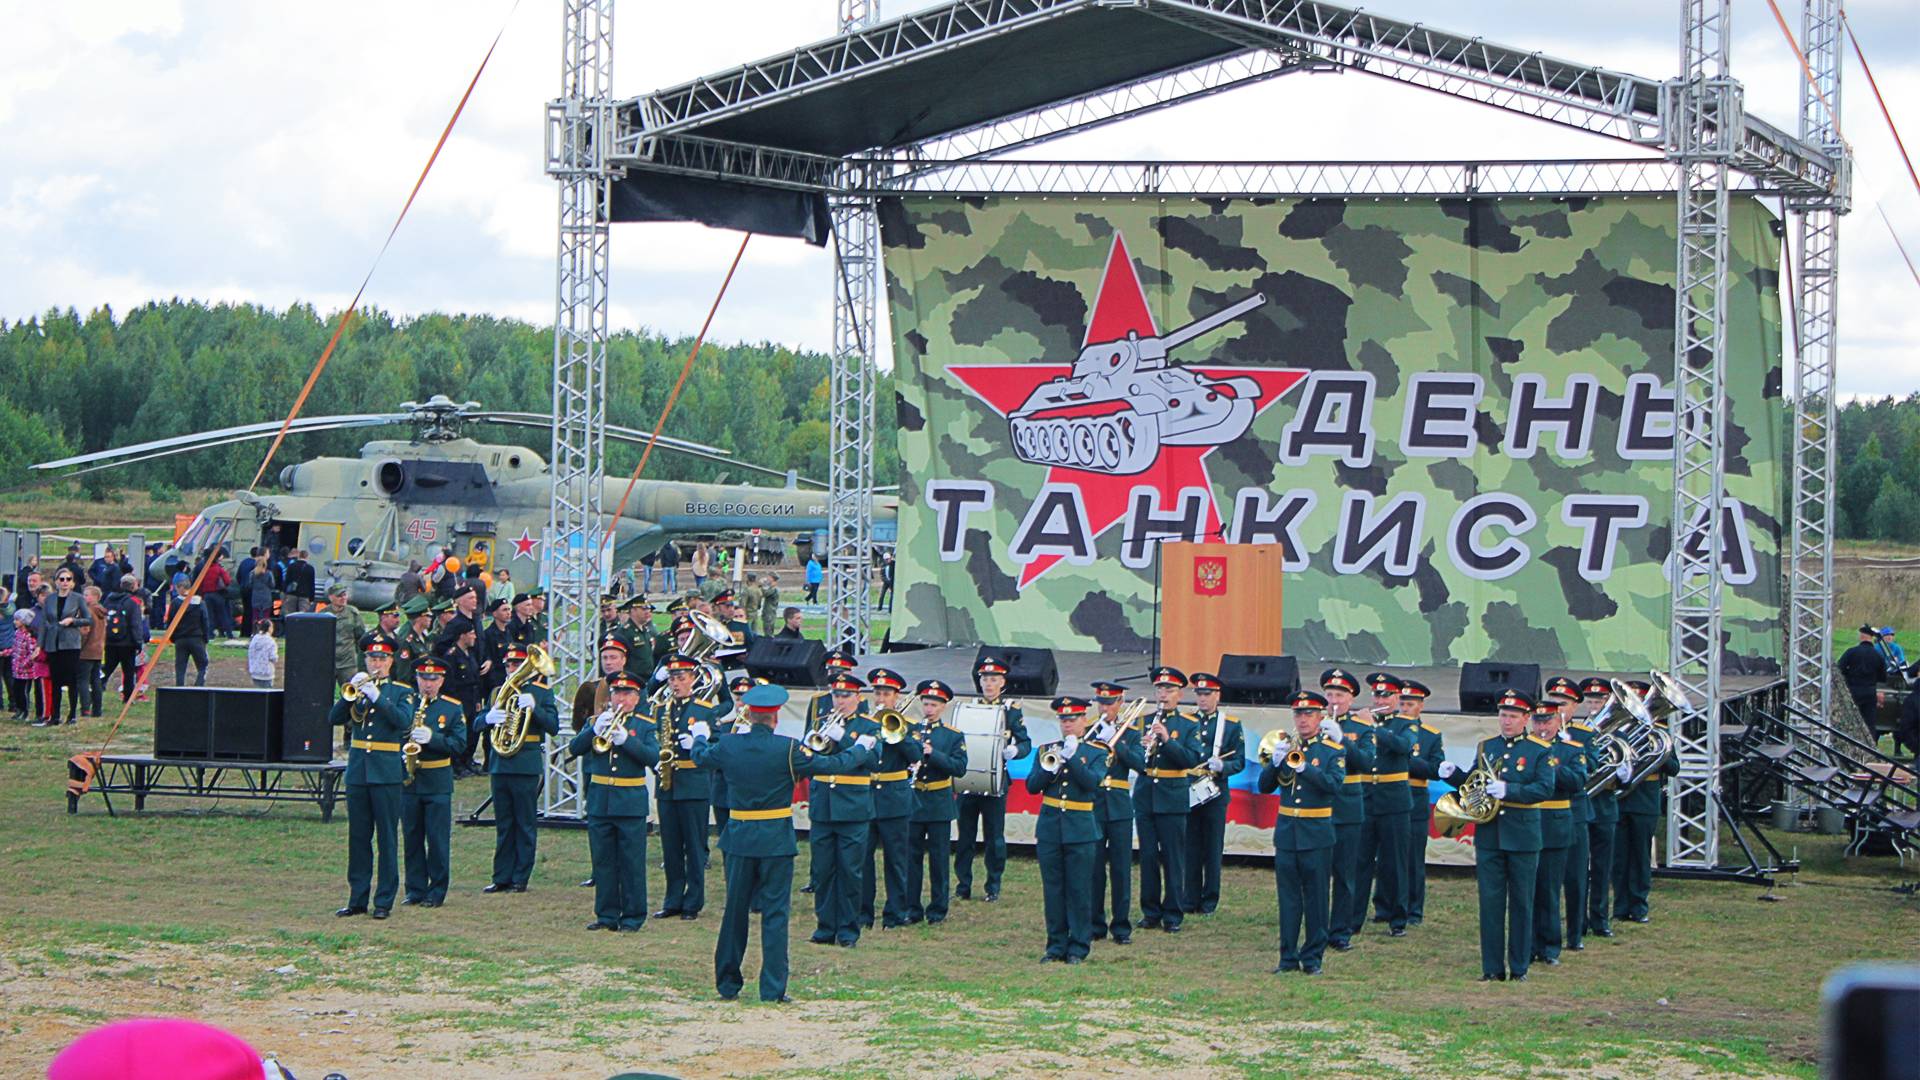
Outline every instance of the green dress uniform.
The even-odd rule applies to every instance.
[[[1506,781],[1508,789],[1492,822],[1475,826],[1474,841],[1479,908],[1479,930],[1483,979],[1500,980],[1525,977],[1532,955],[1532,919],[1534,888],[1542,844],[1542,826],[1539,804],[1553,798],[1556,769],[1550,764],[1551,744],[1529,736],[1508,737],[1497,735],[1478,744],[1491,764],[1496,778]]]
[[[703,768],[725,774],[734,806],[725,840],[727,895],[715,952],[716,988],[722,998],[736,998],[744,984],[741,967],[746,950],[750,913],[756,909],[762,916],[760,996],[763,1001],[784,1001],[788,977],[788,932],[794,859],[797,852],[792,816],[792,793],[797,780],[815,775],[840,773],[870,759],[870,752],[858,747],[837,755],[813,755],[800,743],[756,723],[744,734],[725,734],[714,740],[695,738],[691,758]]]
[[[425,636],[414,629],[409,622],[401,635],[394,654],[392,677],[401,683],[411,683],[414,677],[414,668],[417,663],[431,654],[430,644]]]
[[[830,692],[823,691],[815,695],[809,702],[803,727],[803,735],[810,735],[829,719],[832,713]],[[817,860],[810,859],[808,882],[803,891],[809,894],[817,893],[822,877],[827,867]],[[863,717],[868,715],[868,702],[863,698],[857,704],[853,715]]]
[[[1440,729],[1420,721],[1413,733],[1417,747],[1408,757],[1409,789],[1408,839],[1406,869],[1408,925],[1419,925],[1423,922],[1426,893],[1427,844],[1431,833],[1431,802],[1429,796],[1430,782],[1438,777],[1438,766],[1444,758],[1444,742]],[[1387,915],[1380,893],[1375,893],[1375,917]]]
[[[738,669],[745,666],[746,651],[757,636],[748,620],[737,618],[723,622],[733,638],[733,648],[739,650],[727,656],[725,666]]]
[[[1201,766],[1214,755],[1222,758],[1223,770],[1214,776],[1220,793],[1211,800],[1192,807],[1187,817],[1186,862],[1183,909],[1208,915],[1218,909],[1225,828],[1230,802],[1230,780],[1246,766],[1245,728],[1237,718],[1218,711],[1208,712],[1194,710],[1195,738],[1201,749]],[[1197,765],[1193,783],[1203,774]]]
[[[1357,933],[1367,912],[1369,896],[1378,880],[1378,896],[1385,895],[1386,920],[1392,932],[1404,932],[1410,917],[1405,876],[1406,850],[1409,840],[1408,812],[1411,802],[1410,759],[1415,746],[1417,720],[1397,714],[1374,724],[1375,763],[1369,780],[1365,785],[1367,808],[1357,868],[1358,881],[1347,923],[1350,933]]]
[[[1547,764],[1555,770],[1555,784],[1551,797],[1540,804],[1542,848],[1534,895],[1532,959],[1557,964],[1564,943],[1561,908],[1565,895],[1567,870],[1575,833],[1585,834],[1584,822],[1577,820],[1573,806],[1575,797],[1583,794],[1588,772],[1584,751],[1574,742],[1559,738],[1552,742]]]
[[[1618,819],[1614,848],[1614,917],[1640,923],[1648,922],[1652,872],[1653,840],[1666,787],[1661,781],[1678,773],[1677,755],[1669,754],[1646,780],[1618,796]]]
[[[977,834],[984,834],[979,842],[985,867],[984,898],[990,902],[998,899],[1007,858],[1005,831],[1008,791],[1005,787],[999,796],[965,793],[958,796],[957,838],[953,850],[956,895],[963,900],[972,897],[973,865]],[[1026,757],[1033,749],[1021,707],[1003,699],[989,701],[983,697],[980,702],[989,705],[1003,704],[1006,710],[1006,734],[1015,744],[1015,756],[1007,765]]]
[[[1336,718],[1342,729],[1345,752],[1343,787],[1333,804],[1334,842],[1331,857],[1331,904],[1329,910],[1329,944],[1337,950],[1345,950],[1359,929],[1364,893],[1359,890],[1360,858],[1367,818],[1367,786],[1372,778],[1376,754],[1374,724],[1350,711]]]
[[[591,719],[570,739],[569,754],[581,759],[586,783],[586,814],[594,893],[595,927],[633,932],[641,928],[647,916],[646,854],[649,808],[646,771],[658,764],[660,753],[656,724],[648,716],[631,712],[618,719],[628,738],[604,752],[596,750],[593,725]]]
[[[525,891],[535,862],[537,842],[537,798],[545,773],[544,741],[558,735],[560,729],[559,714],[554,694],[541,677],[524,684],[523,692],[532,696],[534,702],[523,746],[511,756],[490,752],[487,760],[496,832],[496,842],[490,891]]]
[[[959,731],[941,722],[924,729],[924,741],[931,743],[931,753],[923,757],[913,784],[913,802],[909,818],[909,865],[905,919],[910,924],[925,920],[929,925],[943,922],[948,916],[950,899],[949,882],[952,824],[958,815],[954,779],[967,772],[967,752],[964,737]],[[921,901],[922,880],[930,880],[930,893],[924,906]]]
[[[1302,749],[1306,759],[1289,784],[1283,784],[1285,770],[1278,761],[1263,765],[1257,783],[1260,793],[1271,793],[1284,786],[1274,821],[1273,846],[1280,929],[1280,971],[1320,971],[1329,934],[1329,881],[1332,850],[1335,842],[1334,805],[1344,787],[1346,756],[1340,741],[1315,736]],[[1300,741],[1295,733],[1289,743]]]
[[[1570,797],[1572,816],[1572,835],[1563,876],[1565,929],[1565,948],[1575,951],[1583,950],[1588,916],[1588,889],[1590,869],[1590,836],[1594,817],[1593,800],[1586,795],[1586,785],[1592,781],[1595,770],[1603,766],[1592,749],[1596,731],[1586,724],[1577,721],[1567,726],[1571,741],[1579,750],[1580,763],[1584,773],[1583,783]]]
[[[863,928],[874,926],[877,885],[873,860],[877,851],[881,856],[886,898],[880,915],[883,928],[905,926],[908,907],[909,822],[914,801],[910,778],[912,767],[922,759],[923,749],[916,732],[918,725],[909,725],[908,735],[897,744],[879,743],[876,747],[881,759],[872,776],[874,816],[865,845],[858,912]]]
[[[417,772],[412,781],[403,785],[402,824],[404,839],[406,901],[436,907],[445,900],[450,877],[450,843],[454,786],[453,761],[464,754],[468,740],[468,730],[462,703],[442,695],[427,704],[424,721],[430,735],[416,759]],[[411,719],[419,709],[419,691],[409,692],[403,705],[409,718],[409,738],[412,730]]]
[[[1107,753],[1091,742],[1077,740],[1071,755],[1061,746],[1063,760],[1059,772],[1047,773],[1037,761],[1024,780],[1029,793],[1043,796],[1036,827],[1036,850],[1043,887],[1043,905],[1046,928],[1045,959],[1078,964],[1090,953],[1093,857],[1101,833],[1094,819],[1095,802],[1107,770]]]
[[[674,746],[678,758],[671,763],[671,781],[658,788],[661,845],[664,858],[665,884],[662,906],[654,916],[691,918],[698,915],[705,904],[705,875],[709,857],[709,825],[712,795],[711,770],[700,766],[683,742],[692,724],[705,721],[711,728],[719,725],[720,708],[712,698],[674,698],[654,721],[666,721],[667,744]]]
[[[1169,735],[1147,756],[1132,796],[1139,838],[1141,928],[1178,932],[1183,920],[1182,893],[1185,883],[1187,820],[1189,813],[1189,770],[1206,757],[1195,734],[1195,721],[1177,710],[1163,710],[1142,718],[1136,732],[1144,741],[1145,731],[1157,720],[1165,724]]]
[[[873,773],[880,759],[879,748],[861,750],[854,741],[862,735],[878,737],[879,725],[865,715],[856,715],[847,721],[830,754],[837,757],[853,751],[848,767],[828,773],[815,773],[809,784],[809,843],[812,860],[821,869],[813,900],[817,924],[809,940],[815,944],[836,943],[848,948],[856,945],[862,928],[858,908],[867,835],[874,819]]]
[[[349,748],[344,778],[349,826],[348,879],[350,894],[345,914],[372,910],[384,917],[398,890],[397,830],[402,807],[401,789],[405,778],[401,748],[411,729],[411,710],[407,708],[407,691],[390,681],[378,680],[379,698],[370,705],[338,699],[330,710],[330,724],[348,728]],[[375,854],[377,844],[377,880]]]
[[[1604,937],[1614,936],[1611,927],[1616,832],[1620,819],[1620,804],[1615,792],[1610,789],[1588,800],[1589,811],[1586,897],[1587,909],[1584,929]],[[1596,769],[1604,767],[1601,758],[1596,754],[1590,759]]]
[[[1107,770],[1096,798],[1095,819],[1102,837],[1096,845],[1093,869],[1092,939],[1104,939],[1110,933],[1116,944],[1128,944],[1132,933],[1132,875],[1135,811],[1129,772],[1146,770],[1139,727],[1131,726],[1120,730],[1108,749]],[[1107,906],[1108,886],[1112,894],[1111,910]]]

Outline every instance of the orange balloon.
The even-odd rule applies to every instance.
[[[461,568],[461,562],[457,556],[448,556],[445,561],[445,568],[448,573],[458,573]]]

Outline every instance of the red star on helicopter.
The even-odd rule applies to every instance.
[[[1206,491],[1202,537],[1219,534],[1220,517],[1205,463],[1209,454],[1244,434],[1253,419],[1307,377],[1301,369],[1167,365],[1166,352],[1260,306],[1266,299],[1257,294],[1161,336],[1123,238],[1116,232],[1077,363],[952,364],[945,369],[999,416],[1007,417],[1015,455],[1022,460],[1049,465],[1044,484],[1077,488],[1095,539],[1125,518],[1135,489],[1153,488],[1164,511],[1173,509],[1183,488]],[[1059,561],[1060,555],[1040,554],[1022,567],[1018,584],[1025,588]]]
[[[528,529],[523,528],[521,536],[509,542],[513,545],[515,558],[536,559],[535,550],[542,541],[537,537],[532,536]]]

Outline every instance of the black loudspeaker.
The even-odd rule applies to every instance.
[[[246,761],[276,761],[280,753],[283,733],[283,693],[276,689],[250,688],[220,688],[212,691],[209,703],[211,710],[211,756],[216,759]]]
[[[277,760],[300,763],[325,763],[332,758],[333,731],[328,722],[329,711],[339,690],[333,679],[333,641],[335,617],[329,613],[300,613],[285,616],[282,621],[285,641],[283,710]]]
[[[750,676],[783,686],[796,687],[820,687],[826,683],[825,665],[826,649],[822,641],[800,638],[758,637],[750,644],[745,657],[745,665]]]
[[[982,646],[976,655],[975,670],[982,658],[993,657],[1000,659],[1008,668],[1005,695],[1018,697],[1051,697],[1055,695],[1058,683],[1058,671],[1052,650],[1044,648]]]
[[[212,689],[195,687],[156,687],[155,692],[154,753],[157,758],[207,759],[211,756],[213,744],[209,702]]]
[[[1489,714],[1495,712],[1499,696],[1506,689],[1517,689],[1537,698],[1541,680],[1541,670],[1539,664],[1515,664],[1492,662],[1471,662],[1463,665],[1460,676],[1459,691],[1461,712]]]
[[[1218,675],[1223,685],[1222,702],[1249,705],[1288,705],[1300,686],[1296,659],[1286,655],[1272,656],[1227,654],[1222,656]]]

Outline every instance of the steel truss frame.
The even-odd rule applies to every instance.
[[[546,169],[559,183],[556,319],[552,392],[553,423],[550,461],[552,507],[544,543],[550,618],[547,648],[556,668],[552,691],[563,700],[594,671],[598,597],[605,585],[599,550],[605,526],[603,512],[606,363],[608,337],[610,185],[616,171],[606,157],[616,112],[611,97],[613,0],[565,0],[562,96],[548,103]],[[540,811],[545,817],[570,819],[584,818],[584,794],[577,767],[566,759],[564,741],[550,738],[544,745],[546,764]]]

